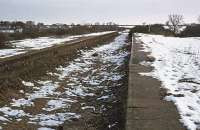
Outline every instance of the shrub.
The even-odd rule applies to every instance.
[[[7,41],[8,41],[8,36],[4,33],[0,33],[0,47],[1,47],[5,46]]]
[[[150,33],[153,34],[166,35],[164,36],[174,35],[173,31],[170,30],[165,28],[164,27],[162,24],[155,24],[151,26]]]
[[[166,35],[164,36],[174,35],[174,34],[171,30],[167,29],[166,30],[162,24],[154,24],[150,26],[149,25],[137,26],[131,29],[129,36],[130,35],[133,33],[142,33],[153,34]]]
[[[143,26],[136,26],[133,28],[131,30],[132,33],[149,33],[149,27],[145,25]]]
[[[185,30],[184,30],[180,33],[180,37],[200,37],[200,24],[194,24],[196,25],[187,26]]]

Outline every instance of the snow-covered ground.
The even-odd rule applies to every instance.
[[[166,37],[159,35],[136,34],[141,37],[136,38],[143,42],[144,47],[144,51],[151,52],[151,55],[156,58],[155,62],[151,63],[147,63],[146,65],[151,64],[155,68],[153,72],[149,73],[141,73],[142,75],[151,76],[155,77],[161,81],[164,88],[166,88],[169,95],[164,98],[168,101],[173,101],[177,107],[181,117],[180,121],[190,130],[195,130],[200,129],[200,38],[186,38]],[[140,63],[143,64],[145,63]]]
[[[25,53],[28,51],[32,50],[36,50],[45,48],[53,46],[59,44],[63,44],[63,43],[68,41],[75,40],[81,37],[95,36],[109,34],[107,33],[111,33],[114,31],[105,31],[107,32],[102,32],[94,33],[79,35],[65,37],[61,38],[51,37],[43,37],[32,39],[28,39],[15,41],[11,41],[12,47],[14,48],[10,49],[0,49],[0,58],[4,58],[20,54]]]
[[[79,97],[82,101],[86,97],[90,97],[94,98],[95,102],[103,100],[110,100],[115,98],[113,94],[108,94],[110,90],[109,89],[111,86],[116,87],[122,85],[118,82],[124,75],[124,73],[118,70],[124,63],[125,58],[129,53],[125,51],[122,48],[128,45],[125,41],[127,34],[121,34],[112,42],[108,44],[97,47],[90,50],[82,50],[81,56],[68,63],[55,69],[56,70],[52,72],[48,72],[48,78],[41,77],[41,80],[31,81],[32,82],[22,81],[22,83],[28,88],[26,89],[32,91],[26,91],[20,90],[20,93],[24,93],[24,97],[19,99],[14,99],[11,103],[4,106],[0,107],[0,126],[3,127],[15,121],[20,121],[24,119],[27,123],[31,125],[36,125],[37,130],[54,130],[55,127],[61,125],[66,121],[70,121],[72,119],[76,119],[81,117],[81,113],[77,113],[69,110],[73,109],[71,104],[78,103],[80,104],[80,110],[84,111],[88,109],[92,109],[94,111],[102,111],[106,109],[104,105],[100,106],[100,108],[96,108],[95,104],[88,102],[78,101]],[[32,114],[26,111],[28,107],[32,109],[37,108],[37,104],[34,102],[38,100],[43,100],[46,102],[39,112]],[[100,91],[99,96],[96,92]],[[62,87],[62,91],[58,89]],[[113,124],[109,124],[110,128]],[[97,54],[97,57],[92,55]]]

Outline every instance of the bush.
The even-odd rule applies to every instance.
[[[150,26],[149,25],[137,26],[131,29],[130,34],[128,35],[132,35],[132,33],[140,33],[153,34],[166,35],[164,36],[174,35],[174,33],[168,29],[166,29],[162,26],[164,25],[159,24],[155,24]]]
[[[132,33],[149,33],[149,27],[145,25],[143,26],[136,26],[133,28],[131,30]]]
[[[196,25],[187,26],[185,30],[184,30],[180,33],[180,37],[200,37],[200,24],[194,24]]]
[[[0,33],[0,47],[1,47],[5,46],[7,41],[8,41],[8,36],[4,33]]]
[[[174,34],[171,30],[164,28],[164,26],[160,24],[156,24],[152,25],[149,33],[153,34],[166,35],[164,36],[174,35]]]
[[[11,40],[20,40],[26,38],[25,35],[24,35],[21,33],[11,33],[9,36]]]

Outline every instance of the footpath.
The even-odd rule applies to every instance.
[[[128,92],[127,111],[127,115],[126,130],[183,130],[187,129],[183,127],[179,120],[179,116],[177,110],[175,106],[172,102],[168,102],[162,99],[165,94],[165,90],[161,89],[161,82],[154,78],[140,75],[139,73],[143,73],[150,72],[154,69],[150,66],[141,65],[140,63],[144,61],[149,62],[153,62],[155,58],[151,57],[148,57],[149,53],[144,52],[142,46],[144,45],[140,42],[135,40],[133,40],[131,53],[131,57],[129,65],[129,85]]]

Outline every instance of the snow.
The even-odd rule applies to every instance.
[[[26,99],[23,98],[19,99],[15,100],[17,99],[13,99],[13,103],[12,101],[11,105],[16,107],[27,106],[32,106],[34,105],[33,101],[40,98],[48,98],[49,95],[59,94],[58,92],[54,92],[57,87],[58,87],[58,83],[53,83],[50,81],[38,81],[38,83],[42,85],[40,89],[36,90],[32,93],[26,93],[26,97],[27,95]],[[32,85],[34,83],[29,82],[28,83]],[[23,80],[22,82],[24,82]]]
[[[55,130],[55,129],[44,127],[40,127],[42,128],[38,128],[38,130]]]
[[[34,86],[34,84],[30,82],[28,82],[22,81],[22,82],[25,86],[32,87]]]
[[[27,106],[33,106],[34,104],[31,100],[27,100],[27,99],[22,98],[17,100],[13,99],[13,103],[11,103],[11,105],[16,107]]]
[[[115,32],[116,31],[107,31],[105,32],[100,32],[88,34],[79,35],[78,37],[82,37],[82,36],[86,37],[91,36],[96,36],[103,35]]]
[[[8,119],[2,116],[0,116],[0,121],[10,121]]]
[[[141,72],[141,75],[152,76],[162,81],[162,86],[167,89],[169,96],[165,97],[165,100],[169,101],[173,101],[177,107],[178,110],[181,117],[181,122],[190,130],[195,130],[200,129],[200,63],[199,65],[200,57],[200,38],[184,38],[170,37],[166,37],[159,35],[136,34],[141,37],[136,38],[144,43],[144,51],[151,52],[151,56],[155,57],[156,59],[151,65],[155,68],[154,71],[146,74]],[[148,65],[151,63],[144,63],[140,63],[144,65]]]
[[[24,92],[24,90],[20,90],[19,92],[23,94]]]
[[[59,44],[63,44],[65,42],[77,39],[80,37],[85,37],[94,36],[103,35],[114,32],[112,31],[105,31],[107,32],[102,32],[86,34],[73,36],[63,37],[59,38],[53,37],[42,37],[34,39],[27,39],[19,41],[12,41],[12,45],[16,47],[16,48],[20,48],[22,49],[27,48],[36,50],[45,48],[53,46]]]
[[[83,110],[90,109],[92,109],[94,111],[95,111],[95,107],[93,106],[85,106],[80,108]]]
[[[64,99],[60,98],[62,99],[52,100],[48,101],[47,106],[47,108],[43,108],[43,110],[50,111],[51,111],[63,108],[69,108],[70,106],[71,105],[67,103],[72,103],[77,102],[69,99]]]
[[[109,130],[110,129],[118,124],[117,123],[116,121],[115,123],[108,125]]]
[[[33,49],[36,50],[45,48],[50,47],[54,45],[63,43],[64,42],[76,39],[77,38],[75,38],[71,36],[72,37],[63,38],[59,38],[47,37],[43,37],[35,39],[28,39],[16,42],[14,42],[11,44],[17,48],[20,48],[25,49],[25,48],[29,49]]]
[[[31,118],[32,122],[36,121],[37,122],[42,126],[59,126],[59,125],[63,124],[64,121],[69,120],[73,118],[73,119],[76,118],[80,118],[80,115],[75,114],[77,113],[73,113],[67,112],[69,113],[59,113],[47,115],[43,114],[39,114],[37,115],[33,118]]]
[[[59,38],[53,37],[43,37],[32,39],[28,39],[15,41],[11,41],[12,49],[0,49],[0,58],[5,58],[21,54],[25,53],[31,50],[37,50],[45,48],[54,46],[56,45],[66,43],[64,42],[75,40],[81,37],[97,36],[102,35],[108,34],[113,32],[115,31],[108,31],[104,32],[100,32],[87,34],[71,36],[63,37]]]
[[[109,98],[111,96],[103,96],[97,99],[98,100],[104,100]]]
[[[0,107],[0,112],[2,112],[7,116],[11,116],[16,118],[25,116],[27,114],[22,110],[16,110],[12,109],[9,107],[2,107],[1,109]]]
[[[22,54],[27,52],[22,49],[1,49],[0,52],[0,58],[4,58],[11,57],[12,56]]]

